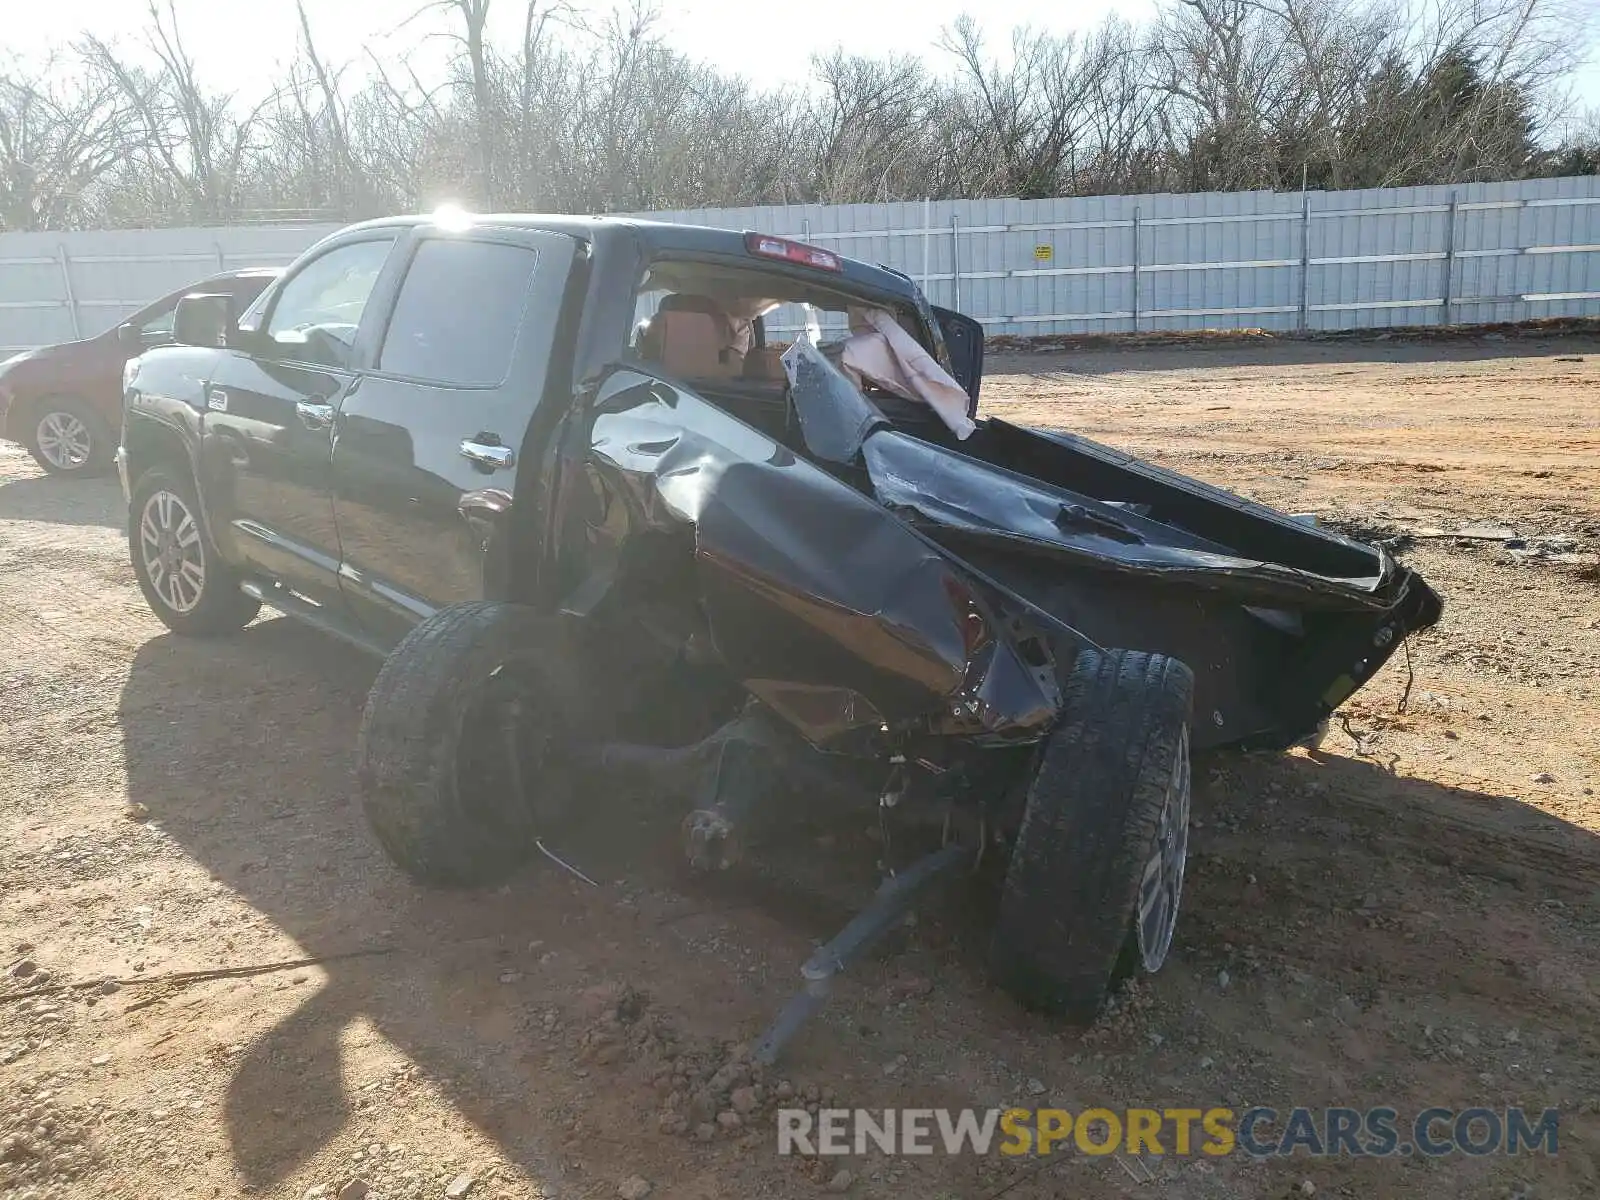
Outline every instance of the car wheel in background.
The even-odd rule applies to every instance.
[[[258,614],[261,602],[239,591],[240,577],[222,561],[205,530],[192,482],[185,474],[163,467],[149,470],[139,477],[132,491],[128,529],[131,560],[140,587],[152,611],[173,632],[189,636],[214,636],[238,631]]]
[[[49,397],[33,406],[22,431],[25,445],[40,466],[52,474],[86,476],[106,473],[113,461],[114,437],[104,420],[82,401],[68,397]]]

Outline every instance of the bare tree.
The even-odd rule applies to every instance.
[[[458,44],[466,58],[465,86],[471,101],[475,140],[476,172],[476,202],[483,207],[492,208],[495,203],[492,166],[497,137],[490,71],[490,52],[487,41],[487,22],[492,0],[429,0],[410,19],[431,11],[442,11],[460,20],[460,28],[446,35]]]
[[[0,229],[52,229],[65,227],[90,215],[85,202],[97,182],[113,170],[127,153],[132,133],[132,115],[115,83],[94,67],[53,57],[29,78],[16,66],[0,74]]]
[[[137,43],[115,46],[92,36],[41,70],[0,69],[0,222],[9,227],[237,220],[270,213],[352,217],[457,199],[483,206],[582,211],[993,195],[1044,196],[1163,190],[1374,186],[1600,169],[1591,129],[1560,125],[1567,86],[1588,42],[1573,0],[1432,0],[1412,11],[1395,0],[1159,0],[1154,19],[1139,26],[1117,19],[1067,37],[1016,30],[1006,54],[992,55],[977,23],[963,18],[944,33],[945,58],[875,57],[839,50],[816,57],[810,87],[774,87],[723,74],[669,47],[658,32],[654,0],[638,0],[589,26],[567,0],[518,0],[519,40],[497,48],[489,39],[490,0],[424,0],[414,16],[443,15],[454,50],[446,77],[421,79],[405,56],[338,65],[321,53],[304,4],[296,2],[300,50],[275,89],[253,106],[206,87],[181,34],[171,0],[149,0],[147,28]]]
[[[839,52],[812,62],[821,93],[809,117],[814,127],[815,154],[810,195],[825,203],[895,199],[904,194],[899,182],[917,175],[919,160],[917,130],[926,128],[931,102],[926,71],[921,61],[909,57],[871,58]]]
[[[91,35],[84,39],[85,52],[91,62],[113,82],[138,121],[137,148],[145,174],[129,173],[131,182],[142,181],[177,201],[189,220],[218,221],[234,212],[240,170],[261,115],[274,98],[269,95],[240,117],[234,114],[231,95],[208,92],[199,81],[194,61],[185,48],[172,0],[163,11],[155,0],[150,0],[146,48],[156,60],[152,69],[124,60],[110,45]]]

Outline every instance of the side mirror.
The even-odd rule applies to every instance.
[[[130,323],[124,323],[117,328],[117,340],[121,348],[131,354],[139,354],[144,348],[139,328]]]
[[[194,293],[179,299],[175,314],[173,338],[178,345],[206,347],[219,347],[227,344],[229,334],[235,329],[234,298],[227,294]]]

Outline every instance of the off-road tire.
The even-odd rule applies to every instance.
[[[1135,928],[1141,877],[1151,857],[1180,755],[1186,837],[1188,772],[1187,751],[1193,675],[1182,662],[1164,655],[1122,650],[1080,653],[1065,687],[1062,721],[1043,746],[1009,863],[990,949],[990,967],[997,981],[1025,1006],[1083,1024],[1092,1022],[1123,979],[1142,964]]]
[[[576,621],[542,616],[522,605],[472,601],[447,607],[417,625],[391,652],[370,690],[358,737],[357,772],[363,807],[373,832],[391,860],[416,881],[442,887],[488,886],[507,878],[534,853],[534,840],[571,810],[584,772],[570,754],[590,727],[582,635]],[[524,705],[527,718],[516,721],[518,754],[513,766],[505,734],[509,703]]]
[[[128,515],[128,535],[130,555],[136,578],[151,610],[173,633],[195,637],[217,637],[237,632],[257,616],[261,602],[240,591],[241,576],[223,561],[207,531],[192,478],[187,472],[163,466],[145,471],[134,484]],[[201,579],[198,600],[187,610],[175,607],[152,576],[152,567],[147,563],[142,528],[149,504],[160,492],[174,497],[193,522],[201,566]]]
[[[86,401],[70,396],[45,397],[31,405],[26,412],[16,414],[13,420],[20,419],[23,444],[38,464],[50,474],[68,478],[83,478],[107,474],[113,465],[116,437],[102,417]],[[41,443],[40,432],[42,424],[55,413],[76,422],[88,439],[87,456],[77,466],[54,460]]]

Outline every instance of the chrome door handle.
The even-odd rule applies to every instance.
[[[461,442],[459,448],[460,455],[479,466],[491,470],[508,469],[516,463],[515,454],[509,446],[493,445],[469,439]]]
[[[296,414],[307,429],[314,430],[326,429],[332,425],[335,415],[335,409],[332,404],[313,401],[300,401],[295,404]]]

